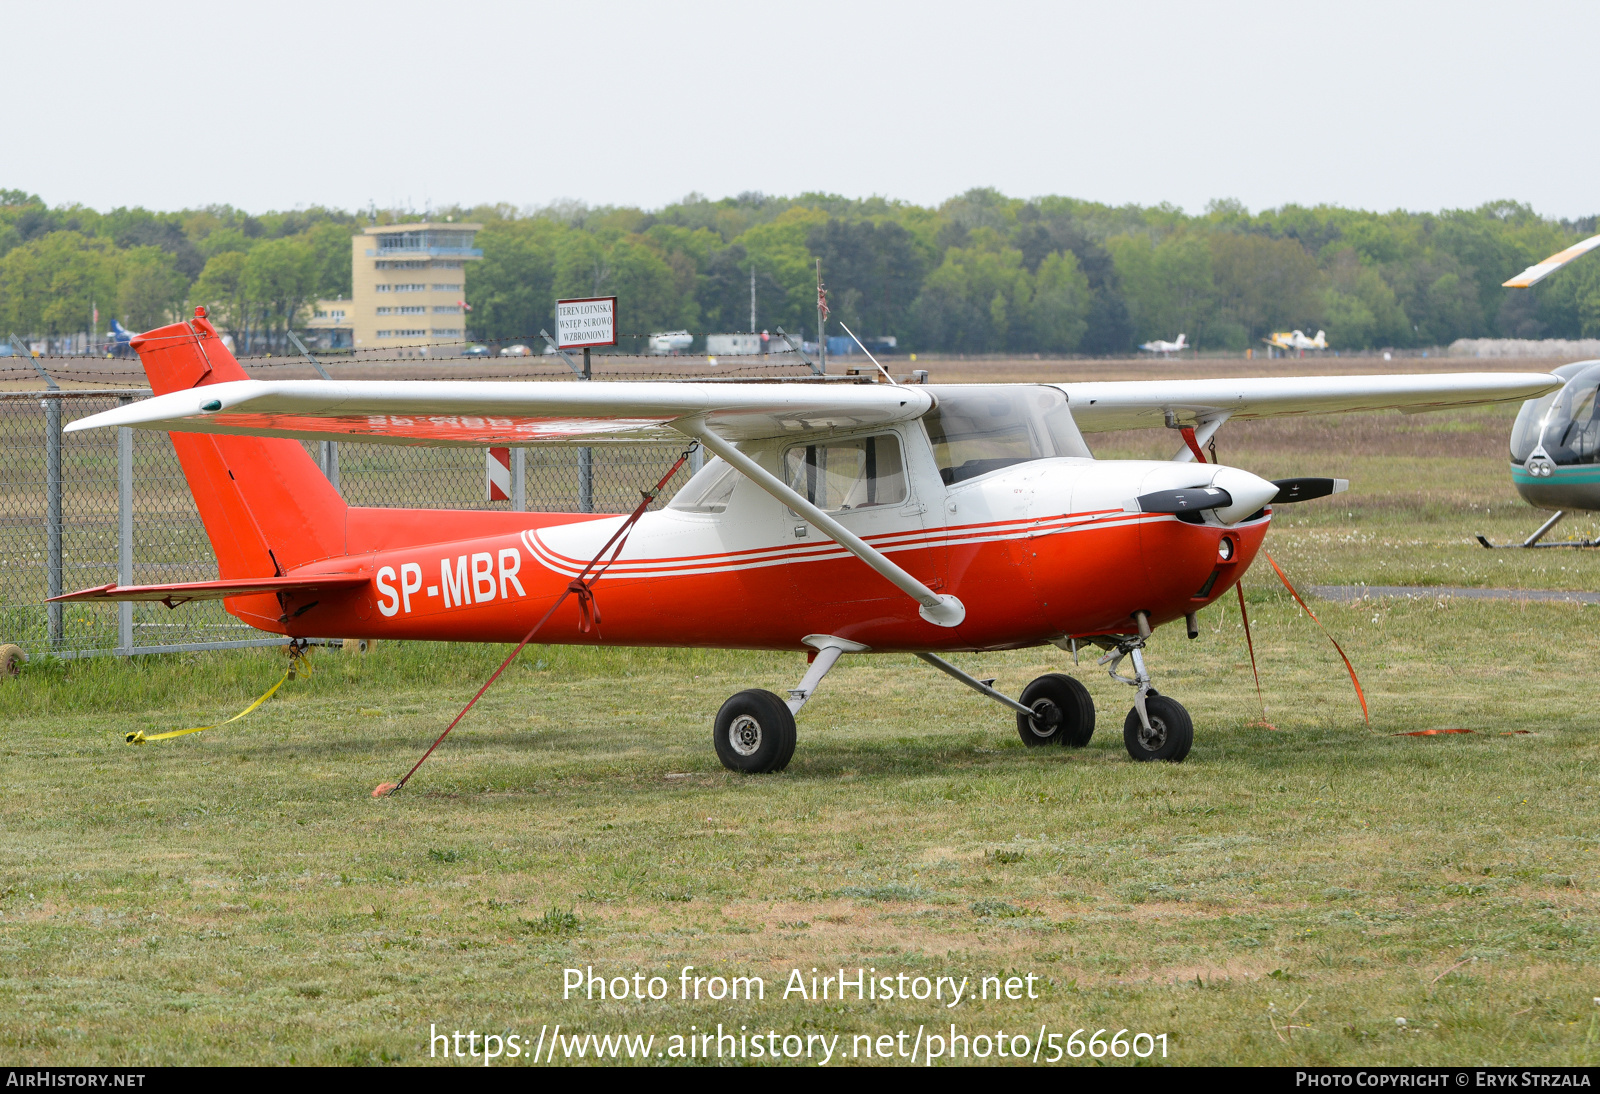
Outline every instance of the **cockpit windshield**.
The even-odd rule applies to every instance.
[[[942,387],[937,391],[938,405],[923,417],[941,476],[947,486],[1014,464],[1053,456],[1092,457],[1069,412],[1066,397],[1059,389],[1047,386],[1000,386],[976,385],[964,388]]]
[[[1548,457],[1557,465],[1590,464],[1600,462],[1600,402],[1596,399],[1600,386],[1600,364],[1579,372],[1561,389],[1524,405],[1517,418],[1511,436],[1510,452],[1513,462],[1524,463],[1541,443]]]

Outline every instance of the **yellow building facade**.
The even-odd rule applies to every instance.
[[[352,293],[350,323],[356,352],[388,349],[426,351],[428,347],[462,343],[466,337],[465,274],[467,263],[482,258],[482,252],[472,246],[480,224],[424,222],[369,227],[352,239]]]

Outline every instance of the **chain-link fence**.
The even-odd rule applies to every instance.
[[[191,602],[173,610],[157,603],[45,603],[49,596],[106,583],[153,584],[216,579],[216,559],[167,434],[127,429],[63,433],[70,422],[151,394],[131,384],[125,388],[0,391],[0,643],[18,643],[31,652],[61,656],[168,651],[281,642],[232,619],[217,601]],[[669,465],[679,449],[663,444],[593,448],[529,448],[515,451],[520,488],[509,501],[485,501],[485,449],[307,443],[307,449],[351,505],[447,509],[516,509],[560,511],[626,512]],[[38,360],[57,381],[102,383],[140,379],[138,362],[79,357]],[[597,358],[596,379],[700,379],[710,370],[635,359],[607,367]],[[525,369],[494,368],[495,377],[562,382],[576,379],[550,369],[548,359]],[[302,360],[243,361],[251,374],[281,378],[310,368]],[[391,367],[382,374],[393,378],[489,379],[485,374],[456,375],[435,363],[425,371]],[[799,372],[788,362],[774,361],[748,371],[772,377]],[[690,472],[686,466],[662,493],[667,500]]]

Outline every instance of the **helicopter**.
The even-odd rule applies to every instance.
[[[1495,544],[1482,534],[1475,537],[1483,547],[1549,548],[1558,547],[1586,548],[1600,546],[1600,540],[1579,539],[1544,542],[1544,537],[1571,512],[1600,512],[1600,407],[1595,403],[1600,384],[1600,359],[1569,363],[1550,371],[1564,382],[1562,388],[1524,402],[1515,420],[1510,437],[1510,466],[1513,483],[1519,494],[1534,507],[1556,512],[1525,540],[1514,544]],[[1506,288],[1528,288],[1600,244],[1598,234],[1542,260],[1502,284]]]

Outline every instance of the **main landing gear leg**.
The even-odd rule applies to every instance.
[[[1124,722],[1124,743],[1131,757],[1139,761],[1162,760],[1180,763],[1191,750],[1193,738],[1192,722],[1186,710],[1175,701],[1154,691],[1142,652],[1150,632],[1147,614],[1138,612],[1139,635],[1120,639],[1116,646],[1099,659],[1098,664],[1106,665],[1111,678],[1135,689],[1134,705]],[[1131,659],[1134,674],[1132,678],[1120,674],[1117,670],[1124,657]]]
[[[981,680],[971,676],[948,662],[930,653],[918,652],[918,657],[978,692],[1016,712],[1019,734],[1025,745],[1032,747],[1056,744],[1074,748],[1086,745],[1094,732],[1095,712],[1092,700],[1086,688],[1074,678],[1061,674],[1048,674],[1032,681],[1022,692],[1021,701],[1014,700],[993,688],[993,679]]]
[[[787,702],[772,692],[761,689],[751,689],[737,693],[725,702],[715,718],[713,740],[719,759],[730,771],[753,774],[783,770],[792,758],[797,738],[795,716],[810,698],[819,684],[844,653],[866,651],[869,646],[828,635],[808,635],[802,642],[818,651],[798,687],[790,690]]]

